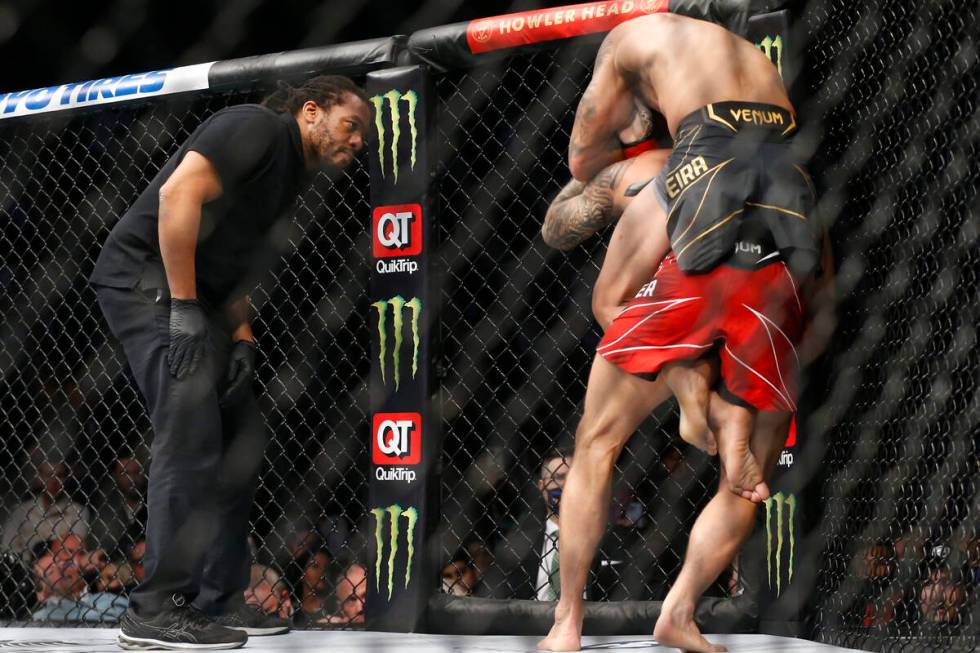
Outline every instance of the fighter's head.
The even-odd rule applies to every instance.
[[[312,170],[326,168],[343,168],[352,163],[358,151],[363,148],[365,135],[370,118],[369,102],[363,90],[347,77],[334,75],[312,77],[299,87],[293,87],[281,82],[278,89],[262,103],[276,111],[291,113],[296,118],[300,131],[307,168]]]

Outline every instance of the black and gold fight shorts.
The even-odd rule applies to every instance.
[[[813,214],[816,200],[812,182],[792,144],[796,123],[794,115],[781,107],[765,104],[741,102],[721,102],[707,105],[684,118],[677,127],[673,152],[653,187],[667,216],[668,235],[679,267],[685,273],[706,273],[731,256],[736,247],[742,225],[746,220],[767,225],[774,244],[795,275],[806,276],[818,266],[821,233]]]

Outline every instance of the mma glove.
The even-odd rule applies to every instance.
[[[244,398],[253,381],[255,373],[258,348],[254,341],[246,340],[239,340],[233,344],[229,357],[227,375],[228,386],[220,399],[221,406],[227,406],[236,404]]]
[[[169,323],[169,347],[167,357],[170,374],[178,380],[194,374],[204,357],[209,346],[208,329],[208,321],[200,302],[195,299],[171,299],[171,309]]]

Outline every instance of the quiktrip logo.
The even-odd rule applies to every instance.
[[[373,508],[369,513],[375,518],[375,540],[376,554],[375,571],[376,591],[381,592],[382,567],[386,568],[387,599],[392,599],[401,538],[401,519],[405,518],[405,549],[406,555],[404,576],[404,588],[408,589],[411,579],[411,568],[415,551],[415,532],[418,521],[418,512],[415,507],[402,508],[398,503],[390,506]],[[385,526],[388,530],[387,547],[387,559],[385,559],[385,540],[384,536]]]
[[[399,157],[398,153],[402,130],[401,117],[403,104],[405,106],[408,131],[410,138],[410,166],[413,171],[416,161],[418,133],[416,122],[416,111],[418,104],[418,95],[413,89],[403,93],[395,89],[369,98],[374,107],[378,147],[377,151],[381,176],[386,178],[386,170],[389,163],[394,183],[398,182]],[[384,111],[386,105],[390,119],[390,136],[385,128]],[[390,162],[386,157],[386,149],[390,149]]]
[[[415,465],[421,462],[422,432],[422,423],[420,413],[376,413],[373,418],[373,429],[372,460],[375,465]]]
[[[796,447],[797,441],[797,420],[795,414],[791,421],[786,440],[784,444],[784,448],[777,463],[777,467],[788,469],[792,467],[795,461],[795,457],[792,449]]]
[[[380,259],[389,259],[393,257],[412,257],[421,254],[423,245],[422,209],[420,204],[406,204],[404,205],[384,206],[375,208],[372,215],[373,257]],[[376,265],[378,273],[405,272],[412,274],[419,270],[419,262],[406,258],[398,258],[394,260],[379,260]]]
[[[371,306],[377,310],[378,320],[379,346],[379,360],[382,382],[387,384],[388,380],[386,373],[386,360],[388,353],[389,330],[388,307],[391,306],[391,330],[393,338],[393,344],[391,353],[395,390],[399,389],[401,377],[401,363],[404,321],[404,311],[407,307],[411,312],[412,358],[412,379],[417,375],[420,344],[421,344],[419,322],[422,311],[422,302],[419,298],[415,297],[407,301],[399,294],[387,300],[381,300],[374,302]]]
[[[792,581],[794,569],[795,541],[794,525],[797,500],[794,494],[785,495],[780,491],[764,501],[766,516],[767,575],[769,590],[773,589],[773,577],[775,576],[776,596],[781,594],[783,574],[782,562],[784,546],[788,546],[787,583]]]

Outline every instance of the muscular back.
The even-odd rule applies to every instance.
[[[768,58],[751,43],[713,23],[669,14],[657,14],[634,19],[615,28],[607,35],[597,55],[592,78],[578,106],[569,146],[569,165],[575,178],[584,182],[622,157],[616,134],[634,119],[636,98],[663,114],[674,137],[678,123],[690,113],[710,103],[729,101],[766,103],[793,110],[777,70]]]
[[[663,14],[643,17],[623,24],[611,31],[607,38],[610,62],[634,92],[665,116],[672,134],[680,120],[693,111],[710,103],[731,100],[772,104],[793,110],[777,70],[766,56],[748,41],[715,24],[680,16]]]

